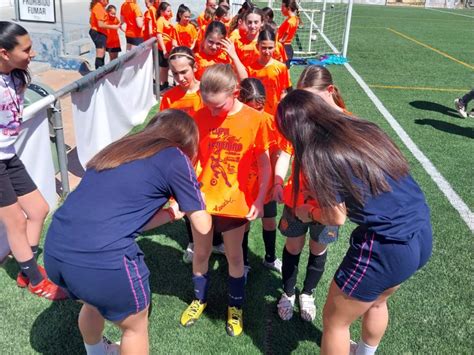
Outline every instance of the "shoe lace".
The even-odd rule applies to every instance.
[[[188,309],[188,315],[192,317],[196,315],[198,313],[201,306],[201,304],[199,300],[194,300],[191,304]]]
[[[229,323],[233,325],[239,325],[241,321],[242,312],[238,309],[235,307],[230,307],[229,311],[230,313],[230,318]]]

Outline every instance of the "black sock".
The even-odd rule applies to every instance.
[[[276,257],[275,253],[276,231],[277,230],[267,230],[263,229],[262,232],[265,248],[265,260],[270,263],[275,261]]]
[[[33,258],[27,261],[23,262],[18,262],[19,265],[22,272],[25,275],[29,278],[31,284],[36,285],[42,281],[43,277],[39,270],[35,257],[33,257]]]
[[[213,236],[213,246],[217,246],[222,244],[223,242],[223,240],[222,233],[214,231]]]
[[[37,245],[35,246],[31,246],[31,251],[32,249],[34,259],[37,260],[39,250],[39,246]],[[24,270],[21,270],[21,274],[24,276],[28,276],[22,271]]]
[[[283,251],[282,264],[282,271],[283,289],[285,293],[289,296],[293,296],[295,293],[296,281],[297,283],[298,266],[301,253],[294,255],[289,253],[285,247]]]
[[[327,251],[320,255],[315,255],[310,252],[307,266],[306,275],[304,283],[303,293],[310,295],[312,295],[314,290],[317,286],[324,272],[327,255]]]
[[[248,266],[249,265],[248,254],[248,239],[249,231],[245,231],[242,243],[243,255],[244,265]]]
[[[193,243],[193,236],[192,231],[191,224],[187,216],[184,217],[186,229],[188,234],[189,243]]]
[[[96,57],[95,60],[95,68],[96,70],[103,66],[104,66],[105,62],[105,58],[104,57],[100,58],[101,57]]]

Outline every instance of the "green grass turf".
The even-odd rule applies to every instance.
[[[213,256],[210,263],[212,271],[209,304],[204,316],[193,328],[185,329],[179,326],[179,315],[192,298],[191,267],[182,263],[181,256],[187,242],[185,229],[182,221],[154,230],[138,240],[150,269],[153,309],[150,319],[150,338],[151,352],[157,354],[208,353],[254,354],[261,353],[318,353],[322,329],[320,312],[312,324],[302,322],[297,314],[290,322],[280,321],[276,313],[276,303],[282,290],[280,276],[263,268],[261,262],[264,252],[260,222],[254,222],[249,240],[251,271],[246,292],[247,297],[244,309],[245,333],[241,338],[229,338],[224,331],[226,299],[226,262],[223,256]],[[376,122],[392,136],[410,161],[413,175],[423,188],[432,212],[434,239],[433,255],[427,266],[406,282],[389,303],[391,317],[390,324],[379,350],[386,354],[471,354],[473,349],[472,302],[473,296],[472,234],[442,193],[400,141],[357,84],[342,66],[330,66],[331,70],[349,109],[356,114]],[[467,34],[472,33],[473,19],[422,9],[355,6],[349,53],[350,63],[369,85],[390,85],[469,89],[473,81],[472,70],[392,33],[384,28],[390,27],[473,66],[473,43]],[[381,89],[373,88],[375,92],[407,132],[472,209],[472,129],[474,120],[460,120],[452,109],[452,101],[461,93],[428,91]],[[84,354],[76,322],[80,305],[74,302],[53,303],[33,297],[16,287],[14,279],[18,270],[14,262],[10,261],[0,271],[0,347],[3,354]],[[346,223],[341,230],[340,240],[331,246],[326,271],[316,291],[316,302],[318,309],[322,308],[329,283],[346,249],[352,224]],[[301,258],[298,285],[302,284],[307,254],[305,250]],[[107,324],[106,335],[115,340],[119,340],[119,331]],[[291,73],[295,84],[303,67],[293,67]],[[359,322],[351,328],[352,339],[359,339]],[[281,253],[284,241],[279,234],[276,252]],[[473,11],[455,11],[461,14],[474,16]]]

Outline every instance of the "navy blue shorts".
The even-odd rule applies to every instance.
[[[365,232],[359,227],[352,234],[350,240],[350,246],[334,277],[335,282],[342,292],[349,296],[365,302],[371,302],[375,300],[386,290],[402,283],[427,263],[431,255],[432,249],[432,235],[431,226],[429,225],[415,235],[409,242],[400,242],[388,241],[373,233]]]
[[[44,262],[48,276],[53,282],[67,291],[72,299],[81,300],[90,305],[96,307],[102,316],[109,321],[116,322],[124,319],[145,309],[150,303],[149,271],[144,261],[144,255],[140,253],[132,259],[124,256],[122,267],[114,270],[98,269],[77,266],[65,263],[45,253]]]
[[[285,205],[278,227],[282,235],[289,238],[305,236],[309,229],[310,238],[317,243],[328,244],[335,242],[338,238],[339,228],[338,226],[326,226],[316,222],[308,223],[303,222],[293,215],[291,208]]]

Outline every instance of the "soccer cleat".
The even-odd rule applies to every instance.
[[[187,264],[191,264],[193,260],[194,248],[193,243],[189,243],[186,249],[183,254],[183,262]]]
[[[315,318],[316,313],[316,309],[313,296],[312,295],[304,294],[304,293],[299,296],[299,305],[301,318],[306,321],[310,322],[314,320]]]
[[[228,335],[231,336],[238,336],[242,334],[243,330],[243,324],[242,309],[240,309],[236,307],[228,307],[227,317],[226,330]]]
[[[225,252],[224,243],[222,243],[218,245],[212,247],[212,253],[216,254],[225,255]]]
[[[295,295],[291,296],[290,297],[285,294],[287,293],[283,293],[279,301],[277,306],[278,312],[278,314],[282,320],[289,320],[292,318],[293,314],[293,310],[295,302]]]
[[[270,269],[279,272],[277,273],[281,273],[282,271],[282,262],[280,259],[276,258],[273,262],[269,262],[264,259],[263,261],[263,265]]]
[[[464,104],[461,100],[461,99],[458,98],[454,100],[455,108],[459,114],[462,118],[467,118],[467,115],[466,108]]]
[[[105,354],[108,355],[120,355],[120,345],[114,343],[104,336],[102,338],[102,342],[104,346]]]
[[[350,340],[350,348],[349,355],[355,355],[357,350],[358,344],[359,343],[357,343],[352,340]]]
[[[22,274],[22,272],[20,271],[17,276],[16,280],[17,284],[17,286],[21,288],[27,288],[30,282],[28,276]],[[38,265],[38,268],[40,272],[43,276],[45,278],[47,278],[47,275],[45,270],[43,266]]]
[[[198,300],[193,300],[192,302],[186,309],[182,314],[180,322],[182,326],[187,327],[189,327],[193,325],[200,317],[207,305],[207,303],[202,303]]]
[[[29,284],[28,289],[31,293],[40,297],[45,298],[49,300],[54,301],[64,300],[69,298],[66,292],[56,285],[49,279],[46,278],[36,285]]]

